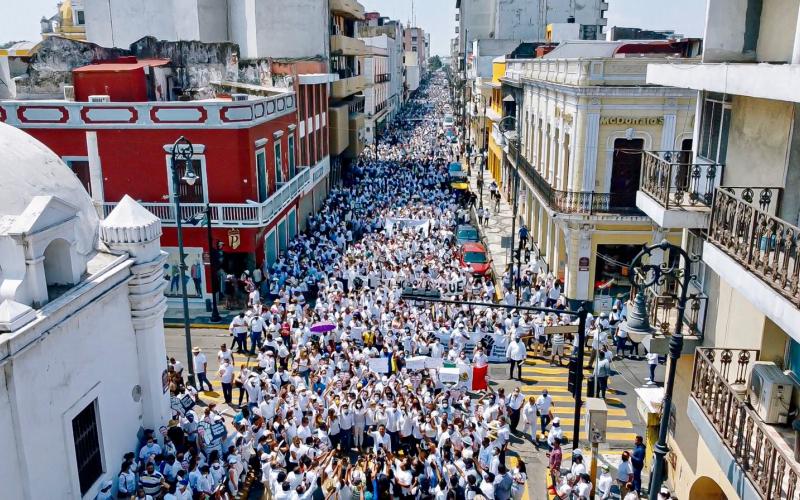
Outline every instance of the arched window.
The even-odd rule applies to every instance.
[[[48,290],[48,300],[52,300],[65,290],[65,288],[74,284],[72,273],[71,250],[71,246],[69,242],[63,239],[55,239],[49,243],[44,252],[44,268],[45,278]]]

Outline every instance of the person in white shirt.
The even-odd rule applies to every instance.
[[[222,387],[223,396],[226,404],[230,406],[232,405],[232,392],[234,372],[233,365],[226,359],[224,359],[218,371]]]
[[[551,411],[553,404],[552,396],[550,396],[547,389],[544,389],[541,395],[536,399],[536,406],[540,417],[541,429],[541,433],[545,434],[546,430],[551,418]]]
[[[522,410],[522,415],[524,422],[524,429],[530,433],[531,441],[536,442],[537,438],[536,428],[537,424],[537,406],[535,402],[535,398],[532,396],[528,398]]]
[[[520,392],[519,386],[517,387],[508,398],[506,405],[510,417],[510,428],[512,432],[516,432],[521,415],[521,411],[524,401],[524,397]]]
[[[648,352],[646,355],[649,371],[650,376],[645,379],[648,385],[656,385],[655,377],[655,373],[658,363],[658,354],[654,352]]]
[[[203,390],[206,383],[208,386],[208,391],[213,391],[213,386],[207,377],[207,359],[199,347],[193,347],[193,364],[199,390]]]
[[[264,318],[260,315],[255,315],[250,321],[250,337],[251,345],[250,354],[255,356],[256,350],[260,348],[263,333],[267,328],[268,326]]]
[[[557,416],[553,420],[551,428],[547,436],[547,440],[548,446],[552,449],[554,445],[556,439],[563,441],[563,430],[560,425],[560,420]]]
[[[390,435],[386,432],[386,428],[384,425],[380,425],[377,431],[372,432],[371,435],[373,439],[373,445],[374,451],[377,455],[381,449],[385,452],[391,452],[392,448]]]
[[[610,499],[611,495],[611,489],[613,482],[613,478],[609,472],[609,464],[601,464],[601,474],[597,481],[597,486],[596,490],[600,500],[606,500]]]
[[[514,336],[513,340],[509,344],[506,350],[506,355],[509,360],[510,366],[509,380],[513,378],[514,372],[514,368],[517,367],[518,373],[518,380],[521,380],[521,371],[522,365],[527,356],[526,347],[522,340],[518,336]]]
[[[248,330],[247,321],[245,317],[245,313],[241,312],[240,314],[234,317],[229,326],[229,330],[234,337],[234,340],[232,344],[231,349],[238,345],[237,353],[243,353],[247,351],[246,340]]]

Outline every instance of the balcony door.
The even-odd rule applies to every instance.
[[[610,184],[611,202],[611,207],[636,207],[636,193],[639,187],[642,155],[644,144],[644,139],[616,139],[614,145],[611,180]]]

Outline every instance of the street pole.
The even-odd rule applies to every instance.
[[[645,288],[659,286],[668,276],[680,280],[680,292],[677,302],[677,316],[669,344],[669,356],[670,360],[665,381],[665,392],[662,404],[658,440],[654,447],[654,464],[649,487],[649,500],[658,500],[658,495],[664,480],[665,470],[665,458],[668,453],[667,438],[677,365],[682,353],[684,340],[682,333],[689,284],[692,278],[690,264],[698,259],[691,256],[681,247],[664,240],[658,244],[645,247],[631,262],[631,280],[639,289],[639,293],[644,293]],[[652,254],[656,250],[662,251],[664,262],[668,262],[673,256],[672,251],[679,253],[674,265],[657,265],[643,262],[643,258]],[[644,313],[647,318],[647,311],[639,311]],[[679,267],[682,260],[683,268]]]
[[[186,286],[186,269],[182,230],[182,218],[180,200],[180,180],[176,164],[179,159],[184,161],[185,169],[184,179],[191,185],[196,179],[191,162],[193,154],[193,146],[185,137],[181,136],[173,145],[171,156],[171,163],[174,199],[176,212],[176,220],[179,257],[179,275],[181,286],[185,340],[186,351],[189,374],[188,379],[189,385],[195,386],[195,376],[193,362],[191,332],[188,305],[188,298]]]
[[[582,402],[583,366],[584,354],[586,321],[588,311],[582,306],[578,309],[579,317],[578,333],[577,362],[575,380],[575,390],[574,397],[575,401],[574,410],[573,433],[573,450],[579,447],[580,426],[581,422],[580,413]]]
[[[515,165],[514,174],[515,174],[514,183],[514,203],[513,212],[514,222],[517,219],[519,206],[519,181],[520,177],[519,172],[519,167],[521,144],[521,121],[518,116],[516,120],[516,127],[517,137]],[[515,269],[516,271],[515,285],[516,303],[518,304],[520,299],[519,292],[520,273],[521,263],[521,248],[517,248],[516,255],[517,256]],[[521,238],[518,247],[521,247]]]
[[[217,295],[219,288],[217,283],[218,279],[214,254],[215,250],[213,247],[213,239],[211,217],[211,209],[210,204],[206,204],[205,214],[209,254],[211,279],[212,297],[212,308],[210,322],[217,323],[221,321],[221,317],[218,310]]]

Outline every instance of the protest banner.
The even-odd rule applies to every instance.
[[[439,370],[439,378],[442,383],[447,383],[458,384],[459,380],[459,368],[455,367],[444,367]]]
[[[466,279],[462,277],[455,280],[449,282],[444,289],[443,294],[445,296],[456,296],[465,294],[466,283]]]

